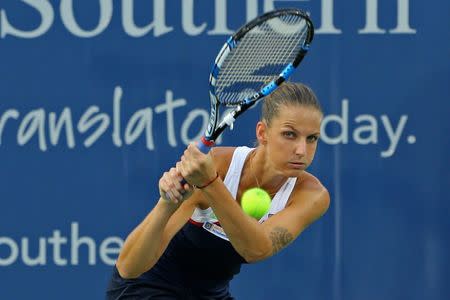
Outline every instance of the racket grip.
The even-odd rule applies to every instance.
[[[210,149],[215,145],[214,141],[207,140],[203,135],[201,139],[197,144],[197,146],[201,152],[205,154],[209,153]],[[180,183],[183,187],[187,182],[184,178],[180,181]],[[169,195],[170,194],[166,193],[166,199],[169,199]]]
[[[197,146],[202,153],[207,154],[210,150],[215,144],[214,141],[207,140],[203,135],[201,139],[197,144]]]

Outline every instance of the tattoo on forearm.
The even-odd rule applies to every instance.
[[[279,251],[286,246],[291,242],[292,242],[293,238],[292,234],[290,234],[288,230],[282,227],[275,227],[270,234],[270,238],[272,242],[273,250],[273,254],[277,253]]]

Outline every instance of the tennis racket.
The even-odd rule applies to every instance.
[[[313,25],[308,15],[299,9],[279,9],[264,14],[244,25],[233,35],[224,44],[216,58],[209,77],[210,97],[211,106],[209,123],[204,135],[197,144],[198,148],[206,155],[215,144],[215,140],[226,128],[232,126],[237,117],[275,90],[285,81],[289,78],[308,52],[314,33]],[[221,106],[233,108],[222,118],[219,124],[219,110]],[[181,184],[187,183],[183,178]]]
[[[218,136],[228,127],[232,126],[237,117],[275,90],[285,81],[289,78],[308,52],[314,33],[313,25],[307,13],[297,9],[279,9],[264,14],[244,25],[233,35],[225,43],[216,58],[209,77],[210,97],[211,106],[209,123],[205,133],[197,145],[202,152],[206,154],[213,147]],[[219,123],[219,110],[221,106],[232,108]]]

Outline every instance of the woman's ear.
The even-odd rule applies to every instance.
[[[267,124],[263,121],[259,121],[256,126],[256,136],[259,144],[261,145],[265,145],[267,142]]]

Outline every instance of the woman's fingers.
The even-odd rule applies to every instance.
[[[163,199],[177,203],[183,199],[184,188],[180,182],[180,174],[175,170],[177,169],[173,168],[168,171],[170,172],[165,172],[160,180],[159,184],[161,196]]]

